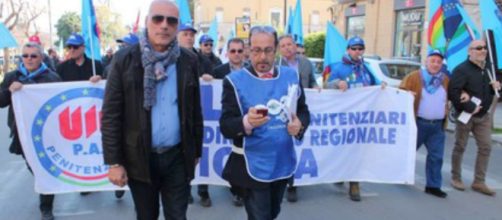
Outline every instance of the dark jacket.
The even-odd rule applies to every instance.
[[[75,62],[75,60],[70,59],[62,63],[58,66],[56,71],[64,82],[71,81],[86,81],[90,79],[93,75],[92,60],[84,55],[85,60],[82,66],[78,66]],[[102,76],[104,70],[102,65],[100,61],[95,61],[96,74]]]
[[[494,94],[493,88],[490,84],[490,79],[487,70],[488,64],[483,70],[478,66],[469,60],[467,60],[457,66],[454,70],[448,86],[448,98],[453,104],[458,113],[465,111],[470,113],[474,112],[476,105],[472,102],[461,103],[460,98],[461,92],[464,91],[468,93],[470,97],[476,97],[480,99],[482,108],[480,110],[474,117],[481,117],[487,113],[493,100]]]
[[[11,98],[11,92],[9,91],[9,87],[14,81],[19,81],[19,77],[23,75],[16,70],[6,74],[4,79],[0,86],[0,107],[2,108],[9,107],[8,112],[8,119],[7,123],[10,129],[10,136],[12,140],[9,151],[14,154],[23,154],[17,131],[12,105]],[[43,73],[33,79],[36,84],[41,83],[45,83],[56,82],[61,81],[60,77],[54,72],[49,69],[46,73]]]
[[[143,109],[144,90],[143,85],[144,70],[142,65],[140,47],[136,45],[117,52],[112,60],[110,73],[108,77],[102,111],[103,115],[101,129],[105,164],[120,164],[124,166],[129,178],[145,182],[150,182],[149,156],[152,148],[151,138],[152,132],[151,111]],[[181,146],[185,161],[185,169],[189,180],[194,178],[195,159],[201,157],[203,124],[200,96],[198,73],[198,63],[196,55],[188,50],[183,48],[176,64],[178,105],[180,117]]]
[[[229,63],[225,63],[225,64],[220,65],[213,69],[213,72],[212,76],[216,79],[222,79],[231,72],[230,64]]]
[[[222,108],[222,113],[219,121],[222,134],[227,138],[232,139],[235,146],[242,148],[243,139],[245,132],[243,122],[244,115],[241,113],[233,85],[229,82],[228,78],[223,79]],[[268,186],[268,183],[259,182],[250,177],[246,169],[245,161],[243,155],[232,152],[228,159],[223,172],[223,178],[227,180],[233,186],[241,188],[262,188]],[[302,91],[297,104],[297,115],[301,122],[304,128],[296,138],[300,140],[303,138],[304,131],[306,130],[310,122],[310,114],[307,106],[305,102],[305,97],[303,89],[300,85]],[[256,73],[252,67],[246,67],[252,74],[256,75]],[[278,75],[276,67],[274,70],[274,77]]]
[[[195,53],[197,56],[199,63],[199,77],[206,73],[212,75],[212,70],[213,70],[211,61],[210,61],[208,57],[204,56],[202,53],[195,49],[190,50]]]
[[[211,65],[210,68],[210,70],[212,70],[216,67],[222,64],[222,61],[212,52],[209,54],[205,54],[200,51],[199,52],[200,54],[206,57],[209,61]]]

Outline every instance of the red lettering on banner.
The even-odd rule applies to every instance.
[[[66,107],[59,115],[59,126],[61,135],[65,138],[69,140],[75,140],[82,136],[82,124],[81,107],[78,107],[75,111],[71,113],[71,117],[70,115],[70,111],[69,107]]]

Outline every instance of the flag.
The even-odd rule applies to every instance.
[[[292,26],[292,34],[294,39],[296,43],[302,45],[304,44],[303,33],[302,13],[301,8],[301,0],[297,0],[295,11],[294,18]]]
[[[330,64],[331,65],[342,60],[342,58],[345,53],[347,45],[346,39],[339,33],[335,27],[331,22],[327,22],[327,28],[325,40],[324,55],[324,62],[323,81],[324,83],[328,79],[331,72]]]
[[[0,49],[3,48],[10,48],[17,47],[17,43],[15,39],[9,30],[5,26],[1,21],[0,23]]]
[[[495,49],[495,54],[498,58],[496,63],[498,68],[502,68],[502,59],[500,59],[502,56],[502,13],[501,6],[502,8],[502,3],[497,3],[493,0],[483,0],[479,2],[481,14],[481,19],[483,30],[491,30],[493,33],[493,42]]]
[[[441,1],[429,1],[430,15],[427,39],[430,49],[436,49],[441,51],[445,55],[448,69],[451,72],[457,65],[466,60],[469,45],[472,40],[476,39],[479,35],[472,21],[458,0],[443,0]]]
[[[217,55],[218,46],[218,41],[219,43],[218,36],[218,25],[216,17],[215,16],[211,23],[208,31],[207,34],[214,40],[213,44],[213,50],[214,50]]]
[[[132,29],[132,33],[137,34],[139,28],[140,14],[140,10],[138,10],[137,17]]]
[[[191,17],[189,4],[188,4],[187,0],[176,0],[177,6],[178,4],[179,10],[180,24],[188,24],[186,23],[192,24],[193,21]]]
[[[292,27],[294,20],[294,15],[292,7],[289,7],[289,12],[287,24],[286,29],[285,27],[286,34],[292,34]]]
[[[100,41],[99,42],[100,33],[94,8],[92,0],[82,0],[82,18],[81,16],[82,24],[82,35],[85,41],[85,54],[90,58],[96,60],[101,60]]]

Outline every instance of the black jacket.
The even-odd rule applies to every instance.
[[[211,61],[210,61],[208,57],[205,56],[200,52],[195,49],[190,50],[195,53],[197,56],[199,63],[199,77],[206,73],[212,75],[212,70],[213,70]]]
[[[488,75],[487,68],[482,69],[478,66],[469,60],[467,60],[460,64],[453,70],[453,74],[449,82],[448,89],[448,97],[459,114],[462,110],[471,113],[475,110],[476,106],[473,102],[460,103],[460,98],[461,92],[464,91],[468,93],[470,97],[476,97],[482,100],[481,105],[482,107],[478,113],[473,116],[480,117],[486,114],[489,109],[494,97],[494,92],[493,88],[490,84],[490,79]]]
[[[219,121],[222,134],[227,138],[233,139],[233,144],[238,147],[242,147],[243,139],[245,132],[243,122],[244,115],[241,114],[238,102],[233,85],[229,82],[228,78],[223,79],[222,108],[222,113]],[[262,188],[268,186],[267,183],[259,182],[251,178],[247,172],[245,162],[243,155],[237,154],[232,152],[230,155],[223,171],[223,178],[229,182],[232,186],[240,188]],[[304,127],[300,134],[298,134],[296,138],[300,140],[303,138],[304,131],[306,130],[310,122],[310,114],[307,106],[305,102],[305,97],[303,89],[300,84],[301,90],[301,95],[299,98],[297,106],[297,115]],[[252,67],[246,67],[252,74],[256,75],[256,73]],[[274,70],[274,77],[278,75],[276,67]]]
[[[64,62],[57,66],[57,71],[56,71],[64,82],[73,81],[86,81],[90,79],[93,74],[92,60],[84,55],[85,60],[82,66],[78,66],[75,61],[71,59]],[[102,76],[104,70],[102,65],[100,61],[95,61],[96,74]]]
[[[101,129],[105,164],[120,164],[124,166],[129,178],[145,182],[150,182],[149,156],[151,151],[151,136],[152,132],[151,113],[143,108],[144,91],[143,86],[144,69],[142,65],[140,47],[136,45],[122,50],[116,53],[111,65],[110,73],[108,77],[102,111],[103,115]],[[194,179],[195,159],[201,157],[203,124],[200,96],[198,73],[198,61],[195,54],[183,48],[176,64],[178,105],[179,105],[181,141],[182,150],[185,160],[185,169],[189,180]]]
[[[12,140],[9,151],[14,154],[23,154],[17,131],[12,105],[11,98],[11,92],[9,91],[9,87],[14,81],[19,81],[19,77],[23,75],[16,70],[6,74],[4,79],[0,86],[0,107],[2,108],[9,107],[8,114],[8,119],[7,123],[10,129],[10,136]],[[46,73],[43,73],[33,79],[36,84],[41,83],[45,83],[56,82],[61,81],[60,77],[56,73],[49,69]]]
[[[221,79],[225,78],[225,76],[231,72],[230,64],[229,63],[225,63],[225,64],[220,65],[215,68],[214,68],[212,72],[213,72],[212,76],[216,79]]]

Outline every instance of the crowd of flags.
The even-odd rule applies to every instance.
[[[429,21],[427,35],[428,50],[438,49],[445,55],[446,65],[450,71],[467,58],[468,46],[474,39],[480,39],[480,34],[459,0],[440,0],[436,1],[429,1]],[[489,47],[493,48],[491,61],[497,68],[502,68],[502,59],[496,59],[497,54],[502,57],[502,4],[494,0],[480,0],[479,4],[483,31],[492,33]],[[85,40],[86,48],[85,52],[88,57],[101,61],[100,32],[92,0],[82,0],[82,34]],[[327,22],[324,55],[324,69],[323,78],[327,79],[330,71],[329,66],[334,63],[340,61],[346,50],[346,40],[331,22]],[[304,45],[301,0],[297,0],[295,8],[289,7],[287,24],[284,28],[284,33],[292,35],[296,43],[300,45]],[[180,23],[193,25],[193,20],[190,13],[190,7],[187,0],[176,0],[180,13]],[[4,25],[0,22],[0,35],[3,39],[0,43],[0,48],[17,46],[16,42]],[[218,20],[214,17],[207,33],[218,43]],[[136,21],[132,28],[132,33],[137,33],[139,28],[140,12],[138,11]],[[235,31],[231,29],[228,38],[235,36]],[[203,33],[200,30],[196,37],[200,37]],[[216,44],[213,48],[219,48]]]

